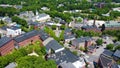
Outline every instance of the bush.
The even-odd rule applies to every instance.
[[[102,39],[99,39],[96,41],[97,45],[102,45],[103,41]]]
[[[77,55],[77,51],[75,51],[71,52],[75,55]]]
[[[80,49],[81,51],[85,51],[85,48],[81,46]]]
[[[107,49],[112,51],[114,46],[113,44],[108,44],[106,47]]]

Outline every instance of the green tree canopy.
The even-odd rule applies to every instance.
[[[103,41],[102,39],[97,39],[96,43],[98,44],[96,45],[102,45]]]
[[[108,44],[106,47],[107,49],[112,51],[114,46],[113,44]]]

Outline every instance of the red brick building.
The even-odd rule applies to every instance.
[[[21,47],[22,46],[26,46],[26,45],[34,43],[36,41],[40,40],[39,33],[37,30],[32,30],[34,31],[31,31],[22,35],[18,36],[14,38],[15,42],[15,46]]]
[[[14,40],[10,38],[6,37],[2,37],[0,40],[0,56],[6,55],[7,54],[11,52],[14,48]]]

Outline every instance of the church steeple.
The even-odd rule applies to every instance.
[[[39,13],[36,9],[36,15],[40,14]]]

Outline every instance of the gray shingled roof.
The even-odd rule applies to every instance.
[[[112,62],[112,59],[109,58],[103,55],[100,55],[100,61],[103,67],[104,68],[108,67]]]
[[[61,48],[64,48],[55,40],[53,40],[49,42],[46,46],[46,48],[47,50],[52,49],[55,51]]]
[[[60,52],[56,53],[48,59],[52,59],[55,60],[58,65],[61,63],[65,62],[68,63],[72,63],[80,59],[78,58],[80,57],[76,56],[69,51],[67,50],[63,50]]]
[[[66,28],[68,29],[65,29],[65,33],[71,33],[71,29],[70,28]]]
[[[79,43],[87,41],[94,40],[90,37],[80,37],[82,38],[78,38],[72,41],[75,41]]]
[[[41,13],[43,14],[39,14],[39,18],[41,18],[47,16],[49,14]]]
[[[64,39],[68,39],[75,38],[75,35],[71,35],[73,34],[69,35],[65,34],[64,37]]]
[[[4,36],[6,37],[2,37],[0,40],[0,47],[1,47],[5,44],[11,40],[13,40],[11,38]]]
[[[15,41],[18,42],[18,43],[30,38],[35,36],[39,34],[40,33],[36,30],[32,30],[34,31],[31,31],[27,33],[21,35],[14,38]]]
[[[9,29],[15,30],[20,29],[20,27],[14,26],[10,27]]]
[[[43,40],[43,41],[47,39],[49,36],[49,35],[42,30],[39,31],[39,32],[41,40]]]
[[[106,56],[111,57],[113,54],[113,52],[109,50],[105,50],[102,54]]]
[[[120,50],[116,50],[114,54],[114,56],[118,57],[119,59],[120,57]]]
[[[94,29],[101,30],[101,29],[96,27],[90,26],[83,26],[80,28],[85,29]]]
[[[6,26],[1,27],[2,30],[7,30],[8,27]]]
[[[97,47],[95,46],[88,46],[88,49],[91,50],[95,49]]]
[[[119,65],[115,63],[111,65],[111,68],[119,68]]]

